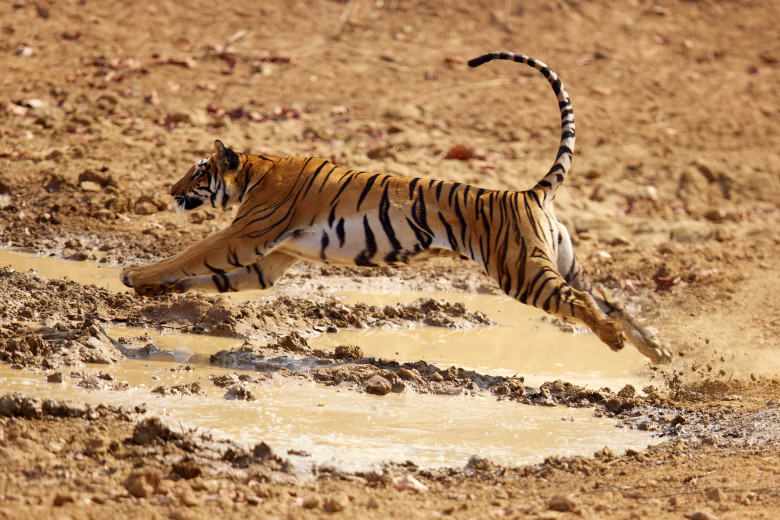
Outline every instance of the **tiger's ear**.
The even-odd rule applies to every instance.
[[[229,148],[228,148],[219,140],[215,140],[215,147],[218,170],[222,172],[232,169],[236,169],[239,164],[239,160],[238,155]]]

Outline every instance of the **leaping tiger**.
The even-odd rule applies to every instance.
[[[239,205],[230,227],[213,234],[174,256],[142,266],[128,266],[121,272],[121,280],[140,295],[151,296],[172,292],[199,291],[234,291],[268,288],[299,260],[347,265],[372,266],[405,263],[429,250],[448,249],[474,260],[513,298],[558,316],[584,323],[613,350],[621,350],[627,338],[654,363],[670,362],[671,353],[617,302],[594,290],[581,271],[567,230],[555,217],[552,198],[570,170],[575,140],[575,124],[570,99],[556,73],[541,62],[524,55],[503,52],[486,54],[468,62],[474,68],[495,59],[511,60],[534,67],[548,79],[559,102],[562,132],[556,159],[546,175],[529,191],[489,190],[460,183],[364,172],[339,167],[321,158],[285,158],[237,153],[216,140],[214,154],[197,162],[170,190],[178,209],[193,210],[204,204],[225,209]]]

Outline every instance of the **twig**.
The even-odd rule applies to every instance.
[[[339,35],[344,25],[348,19],[354,7],[355,0],[347,0],[347,1],[338,19],[336,26],[334,30],[334,36]]]

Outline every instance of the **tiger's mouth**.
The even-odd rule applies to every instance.
[[[176,205],[177,209],[182,209],[186,211],[192,210],[202,205],[203,201],[198,198],[192,198],[185,196],[175,196]]]

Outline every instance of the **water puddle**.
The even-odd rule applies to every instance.
[[[127,382],[131,388],[87,390],[76,385],[66,369],[64,384],[47,383],[45,375],[0,365],[0,392],[19,390],[45,398],[55,397],[94,403],[131,404],[146,403],[151,413],[166,417],[170,424],[209,429],[250,446],[262,440],[283,456],[290,450],[293,461],[302,467],[330,465],[349,470],[369,468],[382,462],[410,460],[422,467],[463,466],[474,453],[505,465],[535,463],[550,455],[589,455],[607,445],[617,453],[629,448],[641,449],[653,440],[645,433],[615,428],[615,421],[593,417],[593,410],[526,406],[488,396],[432,396],[407,392],[380,397],[298,380],[274,378],[249,385],[255,401],[225,400],[226,389],[214,385],[209,376],[242,372],[209,366],[209,355],[239,346],[242,340],[118,327],[105,329],[112,338],[148,336],[158,351],[148,359],[129,359],[112,366],[88,367],[85,371],[109,373],[118,382]],[[488,295],[342,292],[331,293],[349,304],[359,301],[380,306],[433,296],[464,304],[470,310],[480,310],[500,325],[459,330],[425,327],[385,330],[346,330],[313,338],[309,343],[314,348],[331,348],[344,344],[358,344],[366,355],[401,361],[423,360],[442,366],[455,365],[488,374],[525,376],[528,385],[537,386],[545,381],[560,379],[592,388],[607,386],[617,390],[628,382],[640,388],[646,377],[646,359],[631,349],[615,354],[591,334],[568,334],[541,320],[542,313],[508,298]],[[62,278],[115,290],[125,290],[117,276],[119,268],[0,250],[0,263],[20,270],[33,269],[46,278]],[[197,381],[203,391],[196,395],[162,395],[151,392],[155,387],[181,385]],[[243,372],[257,380],[258,372]],[[179,370],[185,361],[192,369]]]
[[[162,416],[170,424],[187,428],[207,428],[217,435],[239,440],[250,448],[261,440],[302,468],[331,466],[346,470],[365,470],[387,461],[401,462],[410,460],[422,467],[463,467],[473,453],[508,466],[537,463],[550,455],[589,455],[606,445],[618,452],[628,448],[642,449],[649,443],[648,436],[635,431],[616,428],[613,420],[594,418],[592,410],[524,406],[487,397],[392,394],[382,397],[329,388],[307,382],[287,381],[281,384],[260,384],[251,386],[255,401],[225,401],[225,389],[212,385],[207,376],[236,372],[217,368],[172,371],[173,364],[159,361],[128,360],[111,367],[88,367],[89,372],[100,371],[133,386],[128,390],[85,390],[67,377],[64,384],[45,383],[45,375],[11,369],[6,365],[0,365],[0,386],[3,392],[20,391],[43,398],[56,398],[92,403],[109,402],[115,405],[145,403],[150,413]],[[182,396],[162,396],[151,392],[158,385],[181,385],[199,381],[203,394]]]
[[[54,279],[66,278],[74,282],[85,285],[91,285],[115,291],[123,291],[127,289],[120,281],[119,276],[121,266],[82,261],[68,260],[40,254],[24,253],[0,248],[0,266],[10,266],[19,271],[34,271],[45,278]]]
[[[319,348],[332,348],[340,344],[358,344],[367,355],[393,359],[401,362],[423,360],[441,366],[454,365],[493,375],[523,375],[530,386],[537,386],[546,381],[559,379],[590,388],[608,387],[617,391],[628,383],[640,388],[650,383],[651,372],[646,358],[629,345],[622,352],[616,353],[612,351],[590,332],[565,332],[543,319],[547,316],[541,311],[504,296],[457,294],[425,295],[462,303],[470,310],[478,310],[500,325],[493,327],[480,327],[462,330],[451,330],[429,327],[395,330],[345,330],[333,335],[323,335],[311,341],[312,346]],[[365,294],[350,292],[341,294],[345,303],[363,302],[381,306],[415,299],[420,294]]]

